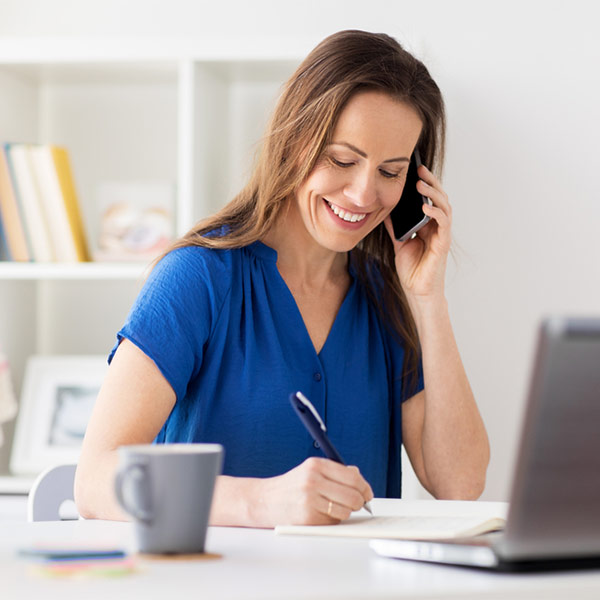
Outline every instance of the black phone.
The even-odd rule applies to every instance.
[[[416,186],[419,179],[417,172],[418,167],[422,164],[418,150],[415,150],[410,161],[406,180],[400,200],[391,213],[394,236],[397,240],[403,242],[414,237],[421,228],[428,223],[431,218],[423,213],[422,207],[423,203],[432,204],[430,199],[422,195],[417,191]]]

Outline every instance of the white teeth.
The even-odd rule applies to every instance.
[[[346,211],[342,209],[336,205],[328,201],[327,202],[334,214],[340,218],[348,222],[355,222],[362,221],[366,217],[366,213],[360,214],[354,214]]]

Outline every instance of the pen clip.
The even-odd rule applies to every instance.
[[[301,392],[297,390],[296,395],[297,399],[306,407],[308,408],[315,418],[323,431],[326,431],[326,427],[320,416],[315,408],[308,398]]]

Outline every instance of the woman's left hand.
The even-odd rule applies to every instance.
[[[433,205],[423,204],[423,213],[432,218],[417,234],[415,238],[400,243],[395,239],[390,216],[386,217],[384,223],[394,245],[396,269],[403,289],[408,296],[413,298],[434,297],[443,295],[447,256],[451,245],[451,232],[452,210],[447,196],[438,180],[423,164],[418,170],[419,180],[416,188],[421,194],[431,199]]]

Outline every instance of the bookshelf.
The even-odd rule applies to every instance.
[[[0,39],[0,141],[62,145],[68,149],[87,235],[93,251],[99,224],[97,189],[104,181],[173,182],[175,191],[174,228],[177,236],[183,233],[196,221],[221,207],[239,188],[247,176],[265,124],[281,86],[313,44],[311,40],[289,40],[273,45],[257,39],[252,46],[225,41],[139,40],[43,39]],[[20,394],[26,359],[33,354],[106,354],[112,346],[114,337],[143,282],[148,264],[126,263],[0,263],[0,343],[10,362],[16,393]],[[5,424],[6,443],[0,450],[0,476],[7,475],[12,427]]]

